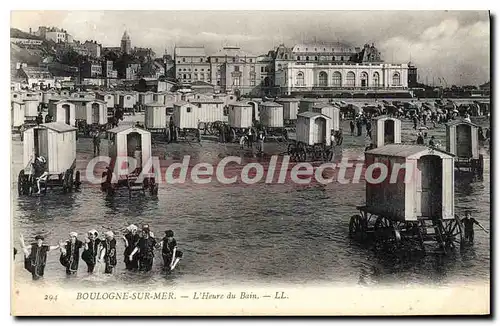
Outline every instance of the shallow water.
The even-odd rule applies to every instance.
[[[118,240],[118,265],[114,275],[87,276],[85,263],[81,261],[77,277],[67,277],[59,261],[59,251],[50,252],[44,282],[65,286],[77,284],[87,286],[99,284],[127,286],[141,285],[146,286],[189,284],[262,284],[277,283],[300,284],[326,282],[333,284],[365,282],[372,284],[434,284],[462,283],[474,280],[489,281],[490,257],[490,237],[478,229],[474,247],[449,257],[430,253],[424,256],[387,255],[352,241],[348,238],[349,217],[357,212],[355,206],[364,203],[364,183],[341,185],[336,183],[323,187],[317,185],[303,186],[288,184],[222,185],[216,182],[206,185],[196,185],[191,182],[180,185],[164,184],[160,186],[158,199],[138,196],[129,199],[128,195],[107,199],[97,186],[84,184],[81,191],[66,195],[56,192],[41,197],[17,198],[17,175],[22,166],[22,144],[14,138],[12,147],[13,205],[13,221],[15,245],[19,250],[18,235],[23,233],[28,243],[40,231],[46,235],[46,240],[52,244],[67,238],[69,231],[78,231],[81,240],[88,230],[95,228],[100,232],[110,229],[120,236],[127,225],[148,223],[157,237],[161,237],[166,229],[174,229],[180,250],[185,254],[177,269],[170,275],[161,274],[161,256],[158,251],[153,271],[144,275],[125,271],[123,260],[123,243]],[[484,181],[456,178],[456,213],[471,208],[476,219],[489,230],[490,211],[489,155],[486,155]],[[238,153],[238,145],[224,145],[204,140],[201,145],[174,144],[154,146],[154,152],[160,153],[175,161],[181,160],[184,154],[191,154],[195,161],[213,162],[229,154]],[[15,261],[16,281],[31,282],[31,275],[22,268],[22,256],[18,254]],[[80,139],[77,147],[79,160],[84,161],[91,157],[90,140]],[[279,153],[283,148],[275,144],[267,148]],[[359,155],[359,151],[354,147],[343,152]]]

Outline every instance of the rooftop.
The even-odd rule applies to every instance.
[[[268,102],[263,102],[259,104],[259,106],[268,107],[282,107],[282,105],[278,103],[270,101]]]
[[[385,156],[398,157],[408,158],[414,156],[419,157],[425,155],[437,155],[443,158],[449,157],[453,157],[453,154],[448,153],[444,151],[438,149],[420,145],[410,145],[394,144],[390,144],[382,147],[377,148],[367,151],[366,154]]]
[[[323,114],[309,111],[305,111],[307,112],[303,112],[296,115],[298,116],[301,116],[307,118],[314,118],[319,116],[323,117],[327,119],[331,119],[331,118]]]
[[[174,51],[174,54],[177,58],[178,56],[197,57],[205,57],[206,55],[205,48],[202,46],[194,46],[190,47],[186,46],[187,47],[176,47]]]
[[[78,129],[74,127],[64,123],[58,122],[49,122],[51,123],[46,123],[39,125],[41,126],[48,129],[53,130],[57,132],[63,133],[64,132],[76,131]]]
[[[299,52],[308,52],[308,53],[312,52],[335,53],[355,53],[355,48],[351,45],[346,43],[336,42],[314,42],[310,43],[305,43],[297,44],[293,47],[292,51],[296,53]]]

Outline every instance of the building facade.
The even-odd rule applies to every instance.
[[[344,91],[383,90],[403,90],[408,88],[408,64],[393,64],[383,62],[377,49],[372,45],[365,44],[363,48],[354,48],[348,45],[340,43],[312,43],[310,44],[299,44],[290,49],[283,46],[278,47],[274,54],[275,64],[275,85],[279,87],[279,93],[289,95],[296,93],[320,91],[335,91],[340,92]]]
[[[176,47],[174,51],[175,71],[177,80],[183,83],[191,83],[195,81],[210,81],[210,63],[205,51],[205,47]]]

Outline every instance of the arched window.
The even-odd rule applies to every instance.
[[[319,73],[319,85],[320,87],[324,87],[328,86],[328,76],[326,72],[323,71]]]
[[[286,53],[284,56],[285,61],[286,60],[288,60],[288,56]]]
[[[282,70],[282,65],[280,64],[278,64],[278,70]]]
[[[309,61],[309,56],[306,56],[306,61]]]
[[[368,74],[366,72],[362,72],[360,76],[361,86],[362,87],[368,87]]]
[[[318,57],[316,55],[315,57],[315,61],[318,61]]]
[[[342,87],[342,77],[341,73],[337,71],[338,72],[334,72],[333,75],[332,83],[334,87]]]
[[[372,81],[373,87],[379,87],[380,79],[379,73],[377,72],[376,71],[373,75],[373,79]]]
[[[346,83],[348,87],[354,87],[355,85],[355,73],[351,71],[352,72],[348,72],[346,78]]]
[[[303,72],[298,72],[296,78],[296,85],[299,86],[304,86],[304,76]]]
[[[396,72],[396,74],[395,72],[392,79],[393,81],[393,86],[400,86],[401,81],[400,80],[400,74]]]

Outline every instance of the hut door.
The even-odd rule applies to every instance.
[[[395,141],[395,125],[394,120],[390,119],[384,122],[384,144],[393,144]]]
[[[65,123],[69,125],[70,125],[70,106],[66,104],[65,104],[61,107],[63,107],[65,118]]]
[[[35,128],[34,127],[33,133],[34,131],[34,138],[33,142],[34,150],[35,157],[38,157],[40,154],[39,133],[39,129]]]
[[[326,131],[326,119],[322,117],[318,117],[315,121],[314,129],[315,141],[314,143],[318,143],[322,144],[326,142],[326,136],[327,138]]]
[[[142,138],[140,134],[136,132],[132,132],[127,135],[127,156],[130,157],[135,158],[137,161],[137,167],[138,167],[142,166],[141,161],[142,155],[142,151],[141,142]]]
[[[457,146],[456,155],[459,157],[465,157],[469,158],[472,157],[472,132],[471,134],[472,127],[466,124],[461,124],[456,126],[456,148]]]
[[[248,104],[250,104],[252,108],[252,122],[254,121],[258,121],[259,119],[258,111],[257,106],[256,104],[252,102],[248,102]]]
[[[93,103],[92,106],[92,118],[91,123],[94,124],[99,124],[99,115],[100,111],[99,108],[99,104],[95,103]]]
[[[421,156],[418,162],[418,169],[420,173],[420,179],[417,184],[417,203],[420,207],[421,216],[436,218],[441,218],[442,214],[442,161],[440,157],[432,155]]]

